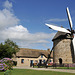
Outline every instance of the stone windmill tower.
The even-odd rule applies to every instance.
[[[58,31],[54,37],[52,41],[53,41],[53,61],[56,63],[62,64],[63,63],[71,63],[75,62],[75,52],[74,45],[73,40],[74,42],[73,37],[73,35],[75,32],[72,27],[73,27],[71,18],[68,7],[67,8],[67,13],[70,26],[70,29],[71,30],[60,27],[48,24],[45,25],[50,26],[48,27],[54,30],[57,30]]]
[[[53,62],[61,64],[64,63],[73,63],[74,59],[73,56],[74,58],[74,53],[72,52],[74,52],[73,48],[72,39],[73,39],[70,35],[63,32],[59,32],[59,30],[54,37],[52,41],[53,41]]]

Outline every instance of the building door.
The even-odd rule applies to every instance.
[[[63,59],[59,58],[59,64],[62,64],[62,60]]]
[[[42,60],[40,58],[39,63],[40,64],[42,64]]]
[[[33,66],[33,60],[30,60],[30,67]]]

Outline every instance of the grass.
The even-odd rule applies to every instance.
[[[49,66],[48,68],[57,69],[75,69],[75,67],[53,67]],[[40,68],[46,68],[44,66],[40,66]],[[38,66],[34,66],[34,68],[38,68]]]
[[[11,75],[75,75],[75,74],[71,73],[58,72],[50,71],[39,71],[35,70],[23,69],[14,69],[12,70],[11,71]],[[4,72],[0,72],[0,75],[4,75]]]
[[[75,67],[53,67],[56,69],[74,69],[75,71]]]
[[[4,75],[4,72],[0,72],[0,75]]]

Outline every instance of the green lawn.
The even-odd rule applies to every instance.
[[[53,67],[56,69],[74,69],[75,71],[75,67]]]
[[[41,71],[33,70],[21,69],[13,69],[15,70],[11,70],[11,75],[75,75],[75,74],[69,73],[58,72],[50,71]],[[0,72],[0,75],[4,75],[4,72]],[[10,74],[9,73],[9,75],[10,75]]]

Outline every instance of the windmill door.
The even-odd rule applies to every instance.
[[[62,60],[63,59],[59,58],[59,64],[62,64]]]

